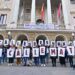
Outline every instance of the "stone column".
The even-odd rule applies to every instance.
[[[47,18],[48,24],[52,23],[52,18],[51,7],[51,0],[47,0]]]
[[[70,29],[70,19],[69,21],[70,15],[70,10],[69,6],[70,8],[69,0],[61,0],[62,4],[63,13],[64,19],[64,21],[66,29]]]
[[[35,23],[35,8],[36,8],[35,4],[35,0],[32,0],[31,12],[31,23]]]
[[[7,28],[16,28],[17,27],[17,23],[19,10],[20,0],[13,0],[12,2],[12,6],[10,18],[10,24],[7,25]]]

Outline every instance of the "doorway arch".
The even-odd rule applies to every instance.
[[[24,40],[28,41],[28,39],[26,35],[22,34],[19,35],[19,37],[18,35],[16,40],[20,40],[21,41],[21,45],[22,44]]]
[[[44,35],[39,35],[38,37],[37,35],[36,42],[37,40],[37,44],[39,40],[43,40],[44,44],[46,39],[47,40],[46,36]]]
[[[55,40],[56,41],[65,41],[65,37],[62,35],[58,35]]]

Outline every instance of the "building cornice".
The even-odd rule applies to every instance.
[[[66,33],[70,33],[74,32],[75,34],[75,30],[34,30],[22,29],[0,29],[0,31],[6,31],[6,32],[10,31],[15,32],[15,31],[19,31],[32,32],[55,32],[55,33],[59,32]]]

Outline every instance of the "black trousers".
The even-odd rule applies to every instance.
[[[73,57],[69,57],[70,68],[71,67],[73,66]]]
[[[52,65],[53,67],[56,66],[56,58],[54,57],[51,58],[52,61]]]
[[[59,60],[62,67],[63,65],[66,66],[66,64],[65,57],[59,57]]]
[[[13,58],[9,58],[9,63],[13,63],[14,61],[14,59]]]

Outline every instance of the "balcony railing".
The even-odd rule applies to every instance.
[[[19,24],[18,23],[17,28],[14,29],[18,29],[31,30],[41,30],[45,31],[54,30],[66,30],[65,27],[65,25],[61,25],[49,24]],[[0,24],[0,29],[7,29],[6,26],[7,28],[7,24]],[[10,27],[9,28],[10,30]],[[11,27],[11,29],[12,29],[12,28]]]
[[[60,25],[48,24],[18,24],[17,27],[19,29],[32,30],[62,30],[60,29],[65,30],[65,25]]]

